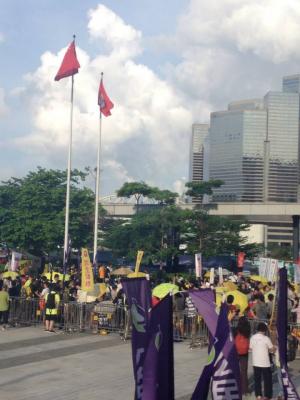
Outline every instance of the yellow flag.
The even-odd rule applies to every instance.
[[[144,252],[140,250],[139,252],[138,250],[137,256],[135,270],[135,274],[138,274],[141,262]]]
[[[87,291],[91,291],[94,290],[94,280],[92,268],[90,260],[88,251],[86,248],[82,248],[81,252],[82,266],[81,290]]]

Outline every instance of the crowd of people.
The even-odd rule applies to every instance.
[[[221,281],[217,275],[213,281],[207,275],[200,279],[191,276],[156,274],[155,279],[149,273],[145,273],[146,278],[150,280],[152,288],[162,283],[170,283],[178,289],[173,297],[174,321],[174,340],[179,341],[186,337],[188,328],[194,335],[199,321],[196,309],[189,295],[189,290],[203,288],[216,290],[217,302],[225,299],[228,306],[228,319],[231,323],[240,364],[242,395],[247,396],[249,392],[248,381],[248,356],[251,352],[254,377],[255,393],[258,399],[262,398],[262,381],[264,381],[264,399],[272,399],[272,369],[276,364],[277,352],[269,336],[268,327],[274,317],[275,304],[276,300],[274,283],[231,274]],[[8,325],[10,299],[15,298],[36,299],[44,316],[44,328],[46,332],[55,333],[55,324],[59,310],[59,304],[80,301],[81,283],[80,270],[73,265],[65,276],[60,271],[53,271],[40,275],[17,275],[13,278],[0,276],[0,324],[4,330]],[[126,306],[126,299],[122,288],[121,277],[113,274],[112,268],[101,265],[94,272],[95,282],[102,285],[102,290],[94,298],[94,303],[109,302],[116,305]],[[289,321],[300,324],[300,304],[295,287],[289,282],[288,299]],[[152,296],[153,307],[161,300],[158,296]],[[240,304],[238,296],[243,295],[244,303]],[[194,321],[187,326],[186,321]],[[229,289],[230,294],[226,295]]]

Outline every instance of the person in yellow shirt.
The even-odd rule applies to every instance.
[[[3,281],[0,281],[0,324],[3,324],[2,329],[3,330],[5,329],[7,324],[8,324],[9,302],[9,297],[8,292],[4,290],[3,285]]]
[[[55,333],[54,328],[54,324],[57,319],[58,313],[59,301],[60,303],[60,297],[58,293],[52,288],[51,288],[49,293],[45,296],[46,307],[45,318],[45,331],[51,332]]]

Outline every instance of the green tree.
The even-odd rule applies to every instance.
[[[144,182],[125,182],[121,188],[117,191],[117,196],[120,197],[127,197],[125,198],[135,197],[137,207],[139,206],[140,200],[142,196],[146,197],[147,196],[151,193],[152,190],[153,189]]]
[[[164,260],[178,254],[179,242],[178,242],[184,215],[184,211],[174,206],[160,207],[136,214],[130,221],[116,221],[106,234],[105,245],[113,250],[114,254],[118,256],[125,256],[134,259],[138,250],[143,250],[145,253],[145,258],[150,258],[159,261]]]
[[[213,194],[213,190],[214,188],[218,188],[224,184],[225,183],[221,180],[208,180],[210,181],[196,182],[188,182],[184,185],[187,187],[186,195],[195,198],[202,200],[203,196],[206,195],[211,195]]]
[[[185,227],[185,241],[188,246],[188,250],[193,253],[198,251],[202,252],[205,256],[209,256],[221,254],[230,254],[242,249],[246,241],[246,239],[240,235],[241,231],[245,231],[249,228],[249,224],[245,221],[239,221],[224,217],[210,215],[204,210],[197,208],[186,213]]]
[[[30,172],[23,178],[12,178],[0,185],[0,240],[6,243],[11,247],[17,247],[36,255],[40,255],[54,251],[63,246],[64,238],[65,204],[67,171],[53,170],[47,170],[39,167],[36,171]],[[83,186],[86,177],[86,173],[73,169],[71,176],[70,209],[70,218],[69,233],[74,247],[88,246],[92,243],[94,199],[94,195],[91,190]]]
[[[150,193],[149,193],[148,197],[153,199],[157,201],[160,205],[171,205],[175,204],[176,199],[178,196],[178,194],[169,190],[160,190],[159,188],[153,187],[155,188],[152,188]]]

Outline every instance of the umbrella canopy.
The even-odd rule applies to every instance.
[[[269,283],[268,282],[268,280],[266,278],[259,275],[250,275],[249,278],[250,280],[258,282],[265,284]]]
[[[9,278],[9,277],[14,280],[16,279],[16,278],[19,274],[17,272],[11,271],[7,271],[3,273],[2,277],[5,278]]]
[[[241,313],[245,312],[244,311],[248,306],[248,299],[247,295],[246,295],[241,292],[237,290],[233,290],[226,293],[226,297],[230,296],[231,294],[234,298],[233,304],[237,306],[237,308],[239,308]]]
[[[223,286],[227,288],[227,289],[231,291],[236,290],[237,290],[237,285],[234,283],[230,281],[227,281],[223,283]]]
[[[175,293],[179,292],[179,288],[178,286],[171,283],[162,283],[154,288],[152,292],[152,295],[160,299],[164,297],[169,293],[175,294]]]
[[[146,274],[142,272],[139,272],[135,273],[137,272],[134,272],[130,273],[126,276],[129,278],[144,277],[148,276]]]
[[[54,280],[54,275],[59,275],[59,280],[62,281],[63,279],[63,275],[64,274],[53,271],[52,274],[52,280]],[[42,276],[46,277],[50,282],[51,278],[51,273],[49,272],[45,273],[43,273]],[[67,274],[65,274],[65,281],[69,281],[70,280],[70,276]]]
[[[126,276],[133,272],[132,271],[130,268],[126,267],[121,267],[117,269],[116,269],[111,272],[111,275],[119,275]]]

